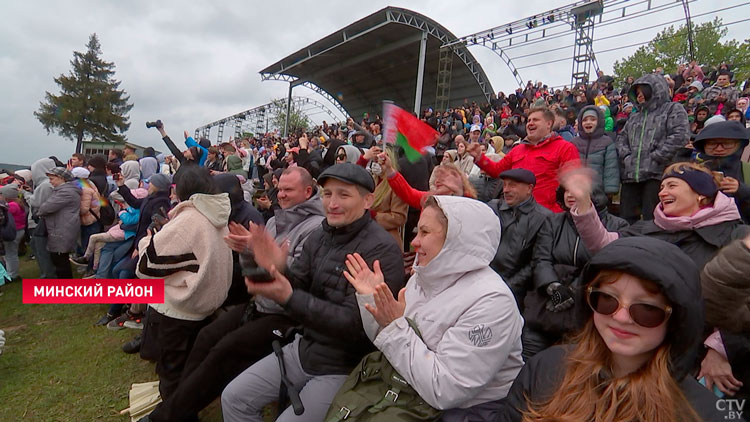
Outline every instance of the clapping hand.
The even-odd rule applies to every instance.
[[[344,276],[356,290],[359,295],[367,295],[374,294],[377,286],[384,283],[384,277],[380,267],[379,260],[375,260],[373,264],[374,271],[371,271],[364,259],[357,253],[347,255],[346,266],[348,271],[344,271]]]
[[[365,304],[365,308],[371,313],[380,327],[385,327],[395,320],[403,316],[406,308],[405,293],[405,288],[401,289],[398,296],[398,300],[394,299],[393,295],[390,289],[384,282],[375,287],[374,297],[375,305]]]
[[[263,226],[250,223],[249,228],[250,237],[249,241],[256,263],[270,272],[272,267],[283,270],[286,266],[286,260],[289,248],[288,242],[283,242],[280,247],[272,236],[267,232]]]
[[[231,249],[239,253],[248,253],[250,250],[250,242],[251,236],[249,230],[240,224],[231,221],[228,226],[230,234],[224,238],[225,241],[230,248]]]

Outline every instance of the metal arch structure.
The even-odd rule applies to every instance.
[[[457,45],[481,45],[496,52],[516,76],[517,71],[540,65],[567,60],[573,60],[571,79],[572,84],[588,79],[590,71],[599,72],[599,67],[593,47],[593,33],[594,23],[598,27],[619,24],[632,19],[648,16],[652,18],[655,13],[686,5],[697,0],[582,0],[558,8],[462,37],[453,42],[445,44],[443,48],[455,47]],[[568,35],[575,35],[573,55],[567,58],[520,66],[512,61],[531,56],[535,54],[515,55],[510,51],[523,46],[533,45]],[[605,37],[610,38],[627,35],[628,31],[619,34]],[[686,19],[691,20],[686,6]],[[522,80],[520,76],[515,79],[520,84]],[[545,50],[544,53],[556,50]]]
[[[489,103],[493,90],[489,80],[481,67],[465,46],[457,46],[449,57],[443,57],[439,46],[457,39],[452,33],[438,23],[418,13],[402,8],[386,7],[351,24],[293,53],[260,71],[262,80],[280,80],[289,82],[290,93],[295,86],[305,85],[340,104],[346,116],[359,116],[365,113],[380,113],[383,100],[390,100],[405,108],[420,112],[422,107],[434,107],[438,96],[433,89],[438,83],[439,64],[451,60],[452,78],[442,79],[453,86],[442,92],[464,100]]]
[[[210,140],[210,133],[212,128],[218,127],[218,143],[223,140],[224,129],[226,125],[233,125],[235,137],[238,138],[246,129],[251,130],[255,133],[266,133],[271,125],[271,123],[280,112],[284,112],[287,108],[287,98],[279,98],[268,103],[235,114],[215,121],[194,129],[196,138],[202,136]],[[302,97],[293,97],[291,104],[302,113],[309,117],[310,115],[320,113],[326,113],[333,120],[337,119],[334,111],[323,103],[312,98]],[[309,113],[312,109],[317,111],[314,113]]]
[[[410,26],[424,31],[440,40],[444,45],[452,42],[456,39],[452,34],[443,27],[435,22],[429,21],[422,16],[413,12],[403,9],[390,8],[386,11],[386,15],[390,21]],[[470,54],[466,48],[453,48],[453,52],[464,64],[469,70],[478,84],[481,88],[486,99],[489,103],[492,94],[494,93],[484,72],[475,59]]]
[[[595,4],[602,5],[604,1],[610,3],[623,0],[583,0],[522,19],[464,36],[455,41],[444,44],[441,48],[452,48],[458,45],[472,46],[476,45],[485,47],[496,53],[503,62],[507,65],[519,86],[523,88],[523,80],[511,57],[507,53],[505,49],[512,46],[518,46],[524,43],[546,37],[549,29],[570,26],[570,29],[576,30],[576,17],[575,12],[576,8],[586,7]],[[598,64],[594,65],[598,72]],[[593,60],[593,53],[590,54]]]
[[[326,91],[313,83],[309,81],[301,81],[300,79],[293,76],[281,74],[269,74],[261,73],[261,81],[272,80],[289,82],[293,86],[303,86],[317,93],[327,100],[346,118],[350,117],[346,110],[336,98]]]

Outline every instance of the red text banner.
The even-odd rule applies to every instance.
[[[119,303],[164,303],[164,279],[23,279],[23,303],[28,304],[96,304]]]

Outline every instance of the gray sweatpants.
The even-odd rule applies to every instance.
[[[227,385],[221,396],[223,418],[225,422],[243,421],[248,422],[262,422],[262,408],[277,399],[281,382],[278,360],[273,353],[262,359],[243,372]],[[297,417],[290,406],[278,417],[277,421],[322,421],[335,395],[346,379],[348,375],[334,375],[314,376],[306,373],[302,368],[299,357],[298,347],[301,336],[297,336],[293,342],[282,349],[286,373],[288,378],[300,393],[300,397],[306,411]]]

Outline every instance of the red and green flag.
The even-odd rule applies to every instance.
[[[438,135],[437,131],[430,126],[413,115],[390,102],[383,102],[384,140],[385,143],[396,144],[402,147],[409,162],[417,162],[425,153],[425,148],[434,144],[435,140]]]

